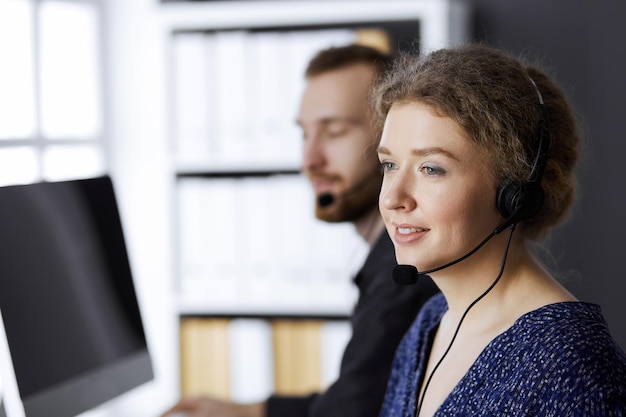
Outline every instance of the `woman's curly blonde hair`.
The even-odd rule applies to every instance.
[[[549,122],[550,147],[545,170],[541,183],[545,197],[544,205],[534,217],[520,223],[519,228],[527,238],[536,238],[544,235],[553,227],[565,219],[574,201],[575,189],[574,168],[578,159],[579,129],[570,105],[561,89],[541,70],[492,47],[476,44],[471,44],[453,48],[439,50],[421,58],[405,54],[396,59],[392,69],[374,85],[371,97],[378,125],[381,129],[387,114],[394,103],[420,102],[431,106],[435,111],[456,121],[464,130],[469,138],[486,150],[491,159],[491,172],[497,185],[505,181],[522,184],[528,180],[537,151],[539,131],[542,118],[538,93],[533,84],[533,80],[543,99]]]

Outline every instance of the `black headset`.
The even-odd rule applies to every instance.
[[[497,208],[501,214],[506,220],[504,224],[498,228],[502,230],[507,227],[520,221],[529,219],[535,215],[542,207],[544,200],[544,192],[540,184],[541,179],[545,170],[547,162],[547,158],[550,147],[550,141],[549,120],[548,116],[541,93],[534,81],[531,77],[530,80],[539,98],[539,109],[541,117],[537,134],[537,153],[532,166],[531,172],[527,181],[521,184],[511,180],[505,180],[499,187],[496,194],[496,204]]]

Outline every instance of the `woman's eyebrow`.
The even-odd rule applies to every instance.
[[[425,156],[437,154],[441,154],[455,160],[459,160],[455,155],[448,151],[440,147],[430,147],[426,148],[422,148],[416,149],[411,150],[411,155],[416,156]],[[386,147],[380,146],[376,149],[379,154],[391,155],[391,152]]]

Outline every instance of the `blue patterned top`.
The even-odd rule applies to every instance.
[[[626,416],[626,355],[611,336],[598,305],[580,302],[564,302],[548,305],[523,315],[512,326],[489,343],[436,412],[434,416],[511,416],[515,417],[542,416]],[[411,417],[415,415],[418,384],[422,379],[426,360],[436,329],[447,308],[446,299],[439,293],[428,302],[398,347],[380,417]]]

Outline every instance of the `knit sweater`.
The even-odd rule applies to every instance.
[[[598,305],[580,302],[564,302],[547,305],[523,315],[507,330],[493,339],[486,347],[435,413],[435,417],[452,416],[510,416],[517,417],[542,416],[626,416],[626,355],[611,336]],[[380,417],[411,417],[415,415],[418,386],[424,378],[423,374],[433,337],[447,306],[445,298],[440,294],[430,300],[407,333],[397,350],[392,367],[392,371]]]

